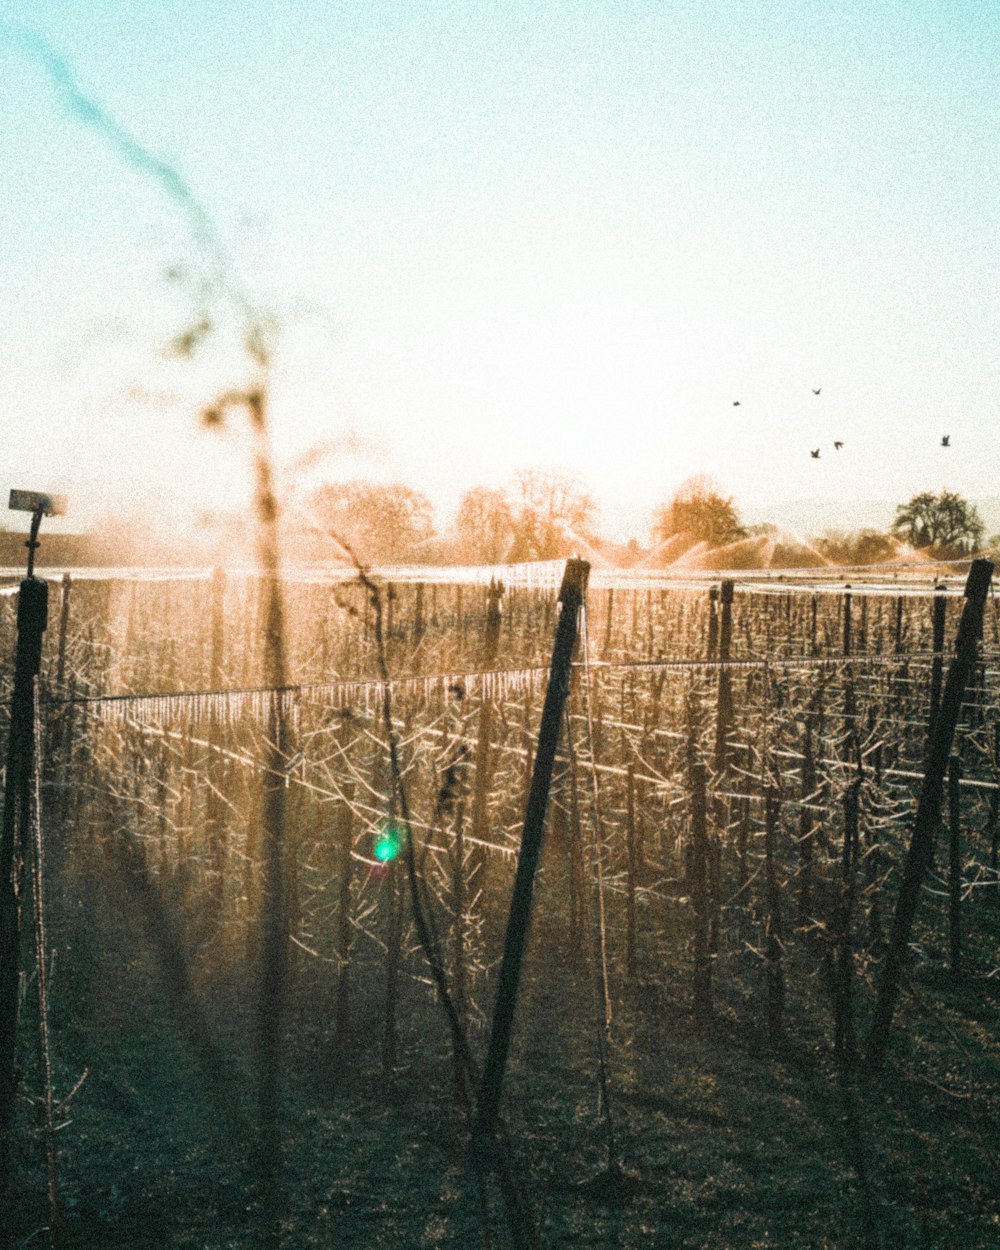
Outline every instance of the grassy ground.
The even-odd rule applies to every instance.
[[[859,1247],[1000,1247],[997,1149],[1000,1145],[1000,978],[994,979],[1000,923],[989,906],[981,906],[970,939],[970,977],[957,984],[948,977],[931,942],[914,962],[891,1061],[879,1079],[839,1080],[829,1047],[830,1025],[818,978],[799,977],[789,998],[789,1044],[774,1054],[759,1022],[759,974],[747,966],[720,988],[714,1025],[698,1033],[691,1024],[684,972],[648,950],[640,984],[618,984],[612,1051],[613,1121],[622,1160],[637,1178],[631,1192],[614,1202],[590,1182],[605,1166],[605,1136],[599,1106],[590,981],[539,932],[521,1001],[505,1102],[523,1190],[532,1198],[546,1246],[814,1250]],[[259,1233],[253,1194],[250,1014],[237,987],[215,987],[211,1009],[225,1062],[224,1080],[213,1095],[137,948],[112,980],[103,965],[73,984],[57,967],[54,1043],[59,1094],[87,1068],[90,1074],[59,1120],[59,1182],[67,1247],[187,1247],[211,1250],[255,1245]],[[424,984],[408,979],[401,1004],[400,1065],[390,1081],[380,1072],[378,972],[363,979],[350,1071],[330,1071],[322,970],[304,968],[289,1039],[284,1123],[285,1243],[286,1247],[421,1248],[480,1246],[486,1222],[497,1248],[507,1244],[498,1195],[490,1193],[488,1217],[464,1164],[465,1130],[456,1108],[444,1030]],[[34,1114],[24,1104],[24,1142],[15,1179],[17,1245],[43,1245],[46,1217],[43,1154]],[[39,1092],[30,1048],[30,1001],[26,1011],[25,1090]]]

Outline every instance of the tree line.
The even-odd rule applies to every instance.
[[[307,509],[318,532],[305,544],[312,558],[324,559],[323,534],[345,538],[355,551],[373,563],[495,563],[555,559],[574,554],[603,557],[616,564],[661,567],[676,563],[712,567],[806,566],[828,562],[847,565],[884,563],[908,558],[961,559],[985,548],[1000,548],[1000,535],[984,543],[985,526],[976,507],[953,491],[922,491],[898,507],[888,530],[865,528],[852,531],[831,530],[802,539],[770,523],[749,526],[742,521],[736,502],[708,475],[691,476],[655,511],[646,548],[635,540],[623,545],[606,541],[597,527],[598,506],[580,478],[564,472],[532,469],[517,473],[507,488],[476,486],[463,493],[451,524],[440,532],[435,530],[430,499],[405,483],[377,484],[358,480],[323,485],[311,494]]]
[[[328,562],[342,554],[341,541],[368,564],[484,564],[559,559],[576,553],[622,566],[736,568],[877,564],[909,558],[959,559],[985,549],[1000,550],[1000,535],[984,541],[985,527],[976,507],[953,491],[922,491],[898,506],[889,529],[832,530],[802,538],[771,524],[745,524],[735,501],[708,475],[687,478],[654,512],[647,544],[610,542],[599,533],[597,503],[580,477],[561,471],[527,469],[516,474],[506,488],[475,486],[465,491],[449,524],[437,530],[431,501],[424,493],[403,482],[378,483],[357,479],[319,484],[284,523],[286,558],[292,562]],[[234,562],[252,557],[244,518],[217,518],[205,531],[204,550],[197,551],[148,525],[138,526],[111,519],[98,523],[87,534],[51,534],[43,545],[40,562],[52,566],[196,563],[206,558]],[[24,560],[24,536],[0,528],[0,565],[18,567]]]

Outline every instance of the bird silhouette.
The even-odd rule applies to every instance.
[[[834,444],[835,449],[839,451],[844,445],[842,441],[835,441]]]
[[[738,401],[733,401],[733,407],[740,406],[740,401],[736,400]]]
[[[821,391],[822,388],[813,388],[812,393],[817,396],[820,395]]]
[[[815,449],[810,452],[811,457],[816,459],[820,458],[820,449]]]
[[[941,440],[941,447],[950,447],[950,435],[944,435]]]

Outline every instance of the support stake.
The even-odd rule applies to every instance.
[[[989,560],[977,559],[972,562],[965,590],[965,603],[958,631],[955,654],[949,669],[939,711],[935,720],[929,757],[917,809],[912,837],[905,864],[868,1039],[868,1064],[877,1071],[885,1057],[911,932],[921,888],[932,859],[935,839],[941,816],[945,775],[967,681],[975,665],[982,625],[984,607],[994,568]]]
[[[560,726],[568,694],[572,658],[578,634],[578,616],[585,599],[590,565],[585,560],[569,559],[566,566],[559,596],[561,611],[557,625],[547,690],[543,707],[532,779],[528,796],[521,845],[512,896],[491,1031],[480,1089],[473,1135],[475,1149],[485,1158],[488,1146],[494,1137],[511,1038],[519,983],[530,918],[534,880],[542,845],[545,817]]]

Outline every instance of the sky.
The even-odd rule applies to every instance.
[[[954,0],[827,4],[699,2],[311,2],[7,0],[0,10],[0,346],[0,488],[63,489],[71,498],[67,529],[99,517],[168,512],[178,521],[237,506],[247,493],[247,449],[238,435],[201,430],[197,416],[213,396],[243,381],[248,367],[230,316],[190,360],[170,353],[168,344],[196,319],[198,281],[214,264],[178,195],[68,100],[38,48],[60,57],[80,92],[188,189],[226,252],[229,273],[276,328],[270,392],[273,440],[293,509],[319,477],[405,481],[429,495],[443,526],[469,486],[505,486],[520,468],[561,468],[578,475],[598,501],[603,533],[646,542],[653,512],[689,474],[709,473],[752,520],[787,512],[842,528],[891,519],[892,507],[921,490],[953,489],[971,499],[999,494],[1000,170],[995,97],[1000,75],[1000,8]],[[294,466],[319,443],[331,452],[305,474]]]

